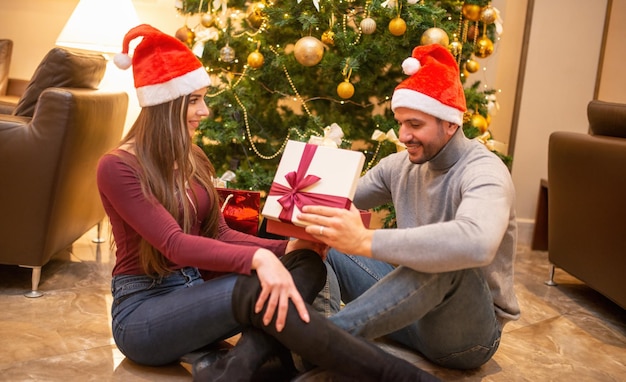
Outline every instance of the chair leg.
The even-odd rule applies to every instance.
[[[553,264],[551,264],[550,271],[549,280],[545,281],[544,283],[549,286],[556,286],[557,284],[554,280],[555,269],[555,265]]]
[[[41,271],[42,267],[40,266],[33,266],[35,267],[27,266],[23,266],[28,268],[32,268],[32,280],[31,278],[32,287],[31,291],[24,294],[25,297],[31,298],[35,298],[43,296],[43,293],[38,290],[38,288],[41,276]]]
[[[100,221],[97,225],[97,237],[93,238],[92,241],[94,243],[101,244],[99,243],[104,243],[105,240],[103,239],[101,235],[102,225],[102,221]]]

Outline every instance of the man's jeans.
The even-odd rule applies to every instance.
[[[318,297],[322,303],[326,297],[325,309],[337,310],[340,300],[346,304],[344,308],[330,317],[333,322],[352,333],[369,339],[387,337],[416,350],[433,362],[445,367],[460,369],[469,369],[479,367],[491,358],[499,345],[501,329],[495,314],[491,293],[480,269],[469,269],[451,272],[432,274],[419,272],[404,266],[395,267],[390,264],[364,257],[347,255],[331,249],[327,256],[328,272],[327,290],[331,294]]]

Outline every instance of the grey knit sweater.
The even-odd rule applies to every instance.
[[[469,268],[481,268],[489,284],[492,294],[496,313],[502,322],[519,319],[520,311],[513,287],[513,267],[516,250],[517,230],[515,215],[515,192],[510,173],[500,158],[490,152],[479,142],[466,138],[460,128],[445,147],[431,160],[421,165],[411,163],[406,152],[395,153],[384,158],[360,179],[354,201],[359,209],[368,209],[393,200],[396,212],[398,229],[379,229],[374,233],[372,247],[373,257],[380,260],[409,267],[418,271],[430,273],[443,272]]]

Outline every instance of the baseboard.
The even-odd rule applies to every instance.
[[[517,219],[518,231],[518,241],[517,243],[518,247],[525,247],[529,248],[531,247],[534,229],[535,223],[534,219]]]

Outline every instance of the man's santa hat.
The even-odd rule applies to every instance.
[[[403,107],[421,111],[446,121],[461,125],[463,121],[463,115],[466,110],[466,102],[463,87],[460,81],[460,75],[458,66],[452,54],[444,47],[438,44],[415,47],[411,56],[402,63],[403,72],[410,76],[397,86],[392,96],[391,107],[393,111],[399,107]]]
[[[122,69],[128,69],[132,62],[134,82],[140,107],[151,106],[168,102],[199,89],[210,85],[210,79],[200,60],[195,56],[189,48],[176,38],[166,34],[147,24],[143,24],[131,29],[124,37],[122,51],[114,57],[115,64]],[[135,49],[132,60],[128,54],[130,41],[138,37],[144,37]]]

